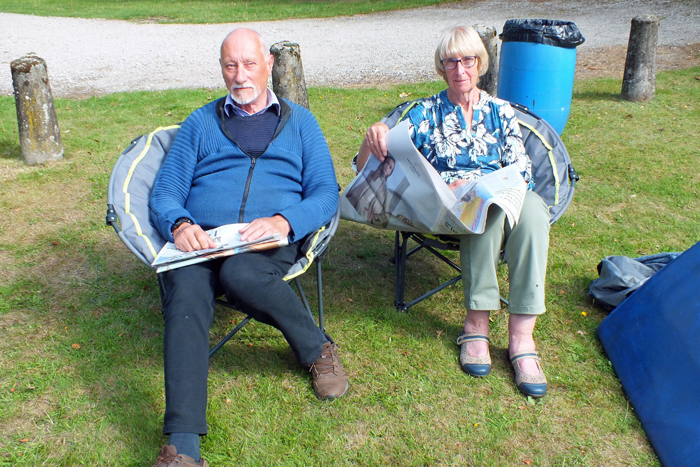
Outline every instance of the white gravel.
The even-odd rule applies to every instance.
[[[122,91],[180,88],[198,88],[219,89],[222,85],[218,61],[218,47],[229,30],[241,26],[251,27],[262,33],[268,45],[285,39],[300,44],[307,85],[348,86],[402,81],[409,82],[435,78],[432,63],[432,55],[440,30],[456,23],[491,25],[500,33],[506,20],[516,18],[540,18],[573,21],[586,39],[580,50],[627,44],[631,18],[652,13],[660,18],[659,46],[695,43],[700,41],[700,2],[696,0],[508,0],[475,0],[442,6],[350,17],[201,25],[147,24],[110,20],[44,17],[0,13],[0,67],[6,70],[0,79],[0,95],[12,95],[10,62],[32,52],[46,60],[53,93],[56,97],[99,95]]]

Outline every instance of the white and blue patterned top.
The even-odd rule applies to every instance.
[[[458,179],[473,180],[485,174],[515,163],[528,184],[528,189],[534,189],[534,182],[532,178],[532,163],[525,151],[519,125],[513,109],[508,102],[493,97],[484,91],[480,91],[480,101],[474,105],[471,126],[467,125],[461,107],[451,103],[445,90],[440,93],[417,103],[403,118],[410,121],[410,135],[416,147],[441,175],[444,181],[449,184]]]

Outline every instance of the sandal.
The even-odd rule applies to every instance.
[[[485,356],[477,357],[469,355],[467,351],[467,343],[473,341],[483,341],[490,343],[489,337],[484,335],[471,333],[470,335],[465,333],[460,336],[456,342],[459,347],[460,345],[460,353],[459,362],[462,369],[468,374],[475,377],[485,377],[490,373],[491,367],[491,360],[489,352]]]
[[[546,394],[547,388],[547,382],[544,373],[540,364],[540,359],[536,351],[527,351],[512,355],[508,352],[508,356],[515,372],[515,383],[517,388],[525,395],[535,398],[542,397]],[[521,359],[534,359],[539,371],[539,375],[533,375],[522,371],[518,363]]]

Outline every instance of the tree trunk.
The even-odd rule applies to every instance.
[[[656,49],[658,37],[659,18],[651,15],[643,15],[632,19],[626,60],[621,93],[624,99],[632,101],[651,101],[655,93],[656,59],[657,55]]]
[[[272,45],[270,52],[274,57],[274,64],[272,72],[272,76],[273,90],[277,96],[285,98],[303,106],[309,109],[309,104],[301,58],[299,44],[283,41]]]
[[[64,152],[49,82],[45,60],[36,56],[28,55],[11,62],[11,66],[19,132],[19,136],[22,155],[24,162],[31,165],[62,159]]]

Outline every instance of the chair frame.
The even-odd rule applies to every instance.
[[[112,227],[127,248],[139,261],[152,268],[151,264],[158,251],[166,242],[150,223],[147,206],[150,198],[150,190],[177,132],[181,125],[174,125],[166,127],[160,127],[149,133],[135,138],[116,161],[109,181],[107,212],[105,220],[107,225]],[[311,266],[312,261],[316,263],[317,288],[318,292],[318,327],[325,333],[323,312],[322,275],[321,263],[328,249],[328,245],[335,233],[339,223],[340,213],[339,208],[332,219],[324,226],[304,239],[304,256],[298,259],[288,272],[285,280],[294,283],[304,307],[313,318],[313,314],[299,279]],[[238,332],[251,320],[251,316],[247,316],[210,350],[210,358],[215,354]],[[162,274],[157,274],[161,303],[165,293],[165,282]],[[234,305],[219,297],[216,302],[220,306],[239,311]]]
[[[325,333],[325,329],[323,309],[322,268],[322,262],[327,252],[327,248],[325,248],[315,256],[313,261],[315,264],[317,284],[318,316],[318,326],[321,331]],[[220,341],[209,350],[209,358],[211,358],[236,334],[247,325],[253,317],[247,314],[244,319],[239,323]],[[113,205],[108,203],[107,207],[106,224],[112,227],[122,240],[126,241],[119,226],[118,217]],[[294,284],[304,307],[313,319],[313,314],[300,280],[301,273],[290,279]],[[156,273],[157,277],[161,302],[163,301],[166,289],[163,273]],[[223,298],[217,298],[216,304],[226,308],[241,312],[240,310]],[[335,223],[336,227],[339,217],[339,211],[329,225]]]
[[[322,278],[322,272],[321,263],[326,251],[315,258],[315,265],[317,281],[318,307],[318,326],[321,331],[325,333],[323,313]],[[220,341],[209,350],[209,358],[211,358],[237,333],[246,326],[253,316],[247,314],[244,319],[239,323]],[[313,313],[310,307],[300,280],[298,275],[293,281],[299,296],[307,312],[313,317]],[[166,290],[163,275],[163,273],[157,274],[161,300],[162,303]],[[226,308],[242,312],[223,298],[217,298],[216,304]]]
[[[395,238],[395,251],[392,260],[395,266],[395,298],[394,305],[398,312],[407,312],[408,309],[426,299],[448,287],[462,280],[461,267],[437,250],[433,245],[439,241],[428,238],[417,232],[396,231]],[[423,249],[429,252],[456,271],[458,274],[425,293],[417,298],[406,303],[405,298],[405,291],[406,263],[408,258]],[[451,243],[439,242],[445,245],[440,249],[451,250],[458,250],[458,247]],[[409,240],[416,242],[417,246],[413,247],[409,252],[408,245]],[[508,307],[509,302],[500,295],[500,301]]]
[[[396,231],[393,263],[395,264],[395,298],[394,305],[399,312],[406,312],[410,308],[462,279],[461,267],[437,250],[459,250],[458,244],[448,241],[440,241],[439,238],[451,239],[447,236],[439,236],[403,231]],[[421,250],[426,250],[455,270],[458,274],[417,298],[406,303],[405,298],[406,261],[411,256]],[[551,154],[557,144],[546,141],[545,135],[558,135],[550,125],[527,108],[516,103],[510,103],[516,111],[526,147],[529,136],[535,134]],[[551,212],[550,226],[563,214],[573,195],[576,183],[580,178],[570,162],[564,168],[561,181],[555,178],[554,182],[558,188],[564,177],[570,186],[566,199],[559,199],[558,193],[552,205],[557,208]],[[401,104],[381,120],[391,128],[414,105],[415,101]],[[418,244],[412,249],[408,250],[409,239]],[[500,301],[507,306],[509,302],[501,296]],[[568,153],[561,143],[567,159]],[[503,259],[503,251],[500,258]]]

